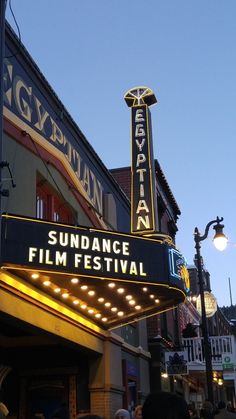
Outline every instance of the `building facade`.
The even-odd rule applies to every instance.
[[[171,245],[162,242],[130,235],[130,201],[88,142],[9,25],[6,25],[6,39],[4,67],[4,129],[2,141],[1,184],[1,262],[0,285],[0,383],[4,401],[10,411],[9,418],[30,419],[36,414],[49,419],[60,409],[67,412],[70,419],[78,418],[87,413],[97,414],[106,419],[111,419],[117,409],[123,407],[132,412],[135,406],[143,401],[150,390],[149,368],[151,356],[145,318],[185,301],[186,288],[183,279],[177,270],[176,260],[180,261],[180,255]],[[164,232],[175,231],[175,216],[165,218],[165,211],[179,211],[172,195],[170,208],[163,197],[162,217],[168,227]],[[170,254],[173,258],[169,270]]]
[[[56,281],[57,287],[52,288],[52,274],[45,273],[38,278],[33,271],[20,269],[3,269],[0,276],[1,299],[0,306],[0,356],[1,360],[0,375],[1,386],[11,418],[30,418],[37,413],[49,419],[62,403],[68,408],[71,419],[79,417],[87,411],[109,419],[118,408],[125,407],[131,410],[149,391],[148,364],[149,356],[146,335],[138,324],[134,327],[135,333],[131,343],[127,343],[127,330],[119,326],[110,331],[97,322],[91,307],[94,289],[92,281],[84,287],[84,304],[77,310],[75,294],[72,275],[66,277],[59,275]],[[39,220],[44,227],[44,221],[95,229],[130,232],[130,206],[129,202],[56,95],[34,62],[7,24],[6,29],[6,57],[4,63],[4,109],[2,213],[6,214],[7,226],[12,219],[10,213],[20,222],[21,216],[29,220]],[[107,304],[104,308],[104,322],[115,303],[112,289],[107,296]],[[15,256],[21,248],[23,236],[16,238]],[[51,264],[50,256],[41,253],[41,257]]]

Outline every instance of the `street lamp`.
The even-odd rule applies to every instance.
[[[220,223],[224,220],[218,217],[216,219],[211,221],[207,224],[205,229],[205,233],[201,236],[197,227],[195,228],[194,235],[196,254],[196,258],[198,275],[201,304],[202,330],[205,358],[206,375],[207,391],[208,400],[212,402],[212,404],[214,400],[213,395],[213,387],[212,383],[213,379],[212,368],[212,361],[211,348],[209,338],[208,323],[207,323],[205,303],[204,294],[204,288],[203,273],[201,257],[200,250],[200,242],[207,238],[210,226],[214,224],[215,235],[213,240],[215,247],[219,250],[224,250],[227,244],[227,238],[222,231],[224,226]]]

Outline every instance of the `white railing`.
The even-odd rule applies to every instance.
[[[211,347],[212,361],[212,365],[215,369],[222,370],[222,353],[228,353],[236,356],[236,350],[235,337],[230,335],[226,336],[213,336],[209,337]],[[202,370],[205,366],[205,360],[203,338],[201,337],[194,338],[183,338],[183,345],[187,353],[188,363],[189,369],[197,369]]]

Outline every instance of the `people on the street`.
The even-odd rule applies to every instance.
[[[218,404],[218,412],[215,416],[215,419],[236,419],[236,414],[227,410],[226,405],[227,404],[223,401],[220,401]]]
[[[142,419],[142,405],[137,405],[134,412],[134,419]]]
[[[191,419],[200,419],[197,413],[197,411],[194,405],[195,404],[189,404],[188,407],[188,409],[190,416]]]
[[[114,419],[130,419],[130,415],[128,410],[124,409],[118,409],[115,414]]]
[[[212,403],[208,400],[206,400],[203,404],[202,409],[200,411],[200,419],[213,419],[214,417],[214,407]]]
[[[0,401],[0,419],[4,419],[8,416],[9,412],[8,408],[7,407],[3,402],[4,401]]]
[[[227,402],[227,406],[226,407],[229,412],[235,413],[235,408],[233,407],[231,402]]]
[[[185,400],[180,396],[176,394],[168,392],[161,391],[161,392],[149,394],[146,399],[143,405],[142,412],[142,419],[190,419],[189,411],[188,410],[188,406]]]

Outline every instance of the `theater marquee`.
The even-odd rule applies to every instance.
[[[174,248],[163,242],[149,238],[101,230],[83,228],[10,215],[2,215],[2,253],[1,264],[3,268],[13,272],[17,271],[18,275],[59,299],[84,313],[95,321],[100,322],[110,328],[169,309],[184,301],[187,283],[185,262],[181,254]]]

